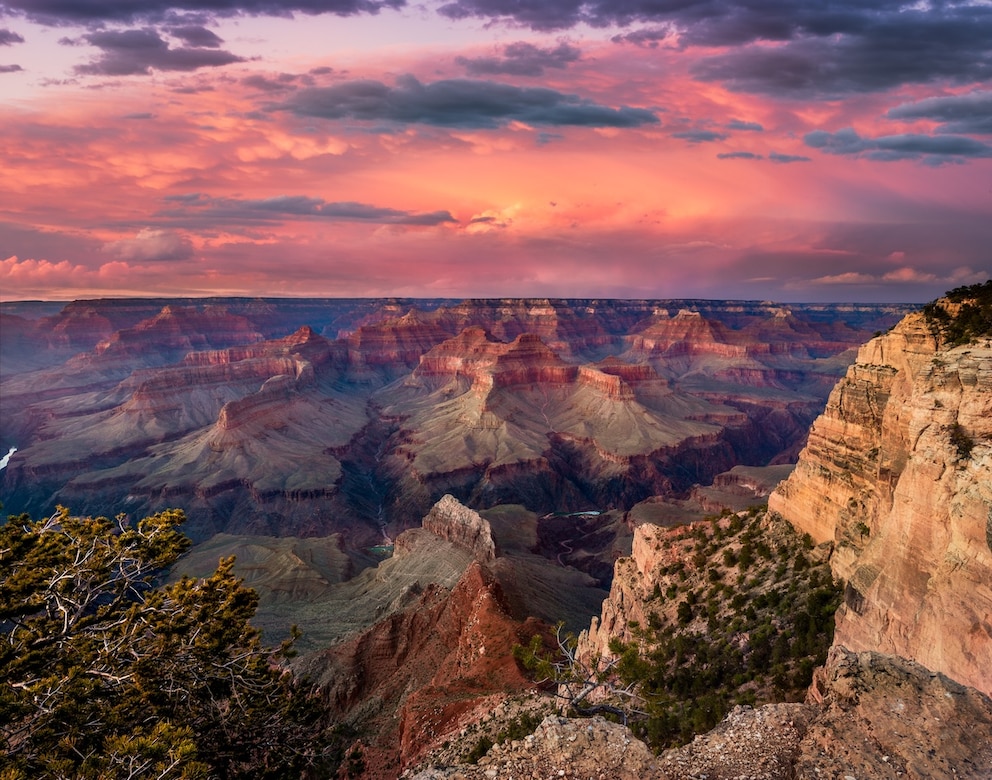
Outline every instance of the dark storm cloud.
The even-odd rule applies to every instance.
[[[92,62],[77,67],[76,71],[81,74],[116,76],[147,74],[153,69],[161,71],[190,71],[205,67],[215,67],[245,61],[241,57],[219,49],[183,47],[173,48],[152,28],[115,31],[106,30],[89,33],[84,36],[85,41],[102,50],[102,54]]]
[[[872,138],[863,137],[850,127],[834,132],[816,131],[806,134],[804,138],[806,145],[830,154],[863,157],[879,161],[917,160],[932,165],[964,161],[968,159],[992,157],[992,147],[969,137],[946,135],[902,134]]]
[[[193,47],[214,48],[219,48],[223,42],[221,38],[207,28],[197,25],[186,25],[182,26],[169,28],[169,33],[174,37]]]
[[[24,42],[24,38],[14,31],[4,28],[0,28],[0,46],[6,46]]]
[[[911,120],[926,119],[942,123],[936,128],[940,133],[985,134],[992,134],[992,92],[975,91],[971,93],[954,96],[931,98],[912,103],[901,105],[889,110],[886,115],[889,119]]]
[[[844,36],[837,40],[805,38],[779,46],[753,45],[703,59],[693,65],[691,72],[696,78],[706,81],[720,81],[736,91],[757,93],[801,99],[838,97],[849,94],[884,90],[908,83],[929,83],[944,79],[958,84],[992,78],[992,17],[985,18],[979,25],[963,19],[956,23],[943,25],[944,32],[922,23],[891,24],[885,29],[870,30],[868,34]]]
[[[693,144],[707,142],[721,141],[729,138],[728,134],[707,130],[692,130],[672,134],[673,137],[683,140]]]
[[[527,42],[518,42],[505,45],[502,56],[480,57],[471,58],[460,56],[454,61],[463,66],[470,75],[490,75],[503,74],[519,76],[541,76],[546,68],[561,69],[581,59],[581,50],[564,42],[553,48],[541,48]]]
[[[458,222],[448,210],[420,213],[394,209],[349,201],[331,202],[308,196],[281,196],[263,199],[214,198],[198,193],[168,197],[168,201],[180,204],[180,208],[162,211],[157,216],[171,218],[188,225],[204,221],[208,223],[231,222],[240,224],[281,222],[287,219],[318,219],[322,220],[417,226],[430,226]]]
[[[616,42],[652,47],[677,35],[678,46],[733,47],[729,52],[701,60],[693,69],[697,78],[724,82],[738,91],[789,95],[802,98],[825,97],[879,90],[907,83],[927,83],[944,79],[960,84],[992,77],[992,7],[985,3],[950,2],[910,3],[903,0],[835,0],[819,3],[784,0],[493,0],[455,0],[440,7],[440,13],[453,18],[478,17],[508,21],[540,30],[566,29],[582,21],[595,26],[647,25],[613,37]]]
[[[764,159],[762,155],[750,152],[742,151],[736,152],[720,153],[715,156],[719,159],[736,159],[759,160]]]
[[[448,79],[425,84],[409,75],[399,78],[393,87],[376,80],[355,80],[327,87],[316,87],[301,90],[281,104],[270,106],[270,110],[286,110],[298,116],[407,124],[423,124],[444,127],[481,129],[501,127],[513,121],[541,126],[628,127],[656,124],[659,119],[649,110],[628,107],[612,108],[569,94],[546,88],[525,88],[495,82],[464,79]]]
[[[257,16],[285,16],[297,13],[312,15],[329,14],[344,16],[368,13],[374,14],[385,8],[399,8],[405,6],[405,0],[289,0],[285,2],[278,0],[7,0],[0,9],[25,16],[40,23],[49,25],[96,24],[107,22],[129,23],[138,20],[154,21],[173,17],[176,13],[198,15],[204,18],[244,15]]]

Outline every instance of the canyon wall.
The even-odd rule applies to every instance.
[[[768,505],[818,542],[833,542],[831,562],[835,576],[846,584],[844,603],[838,611],[835,643],[856,651],[871,650],[907,657],[987,694],[992,693],[992,344],[987,336],[965,346],[943,347],[922,314],[910,314],[889,333],[864,344],[845,378],[832,391],[825,410],[814,424],[795,471],[773,494]]]

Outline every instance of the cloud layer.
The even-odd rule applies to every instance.
[[[759,0],[443,0],[427,5],[398,0],[169,0],[14,0],[3,5],[0,50],[5,99],[0,106],[0,249],[0,294],[8,297],[159,292],[259,294],[684,296],[798,299],[926,300],[950,286],[982,280],[989,271],[988,215],[992,207],[992,6],[983,1],[832,0],[825,4]]]
[[[301,117],[401,124],[422,124],[456,128],[497,128],[515,121],[537,126],[567,126],[628,128],[659,123],[657,116],[649,110],[623,106],[616,108],[601,105],[577,95],[539,87],[523,87],[492,81],[461,79],[445,79],[425,84],[411,74],[397,79],[394,87],[372,79],[356,80],[325,87],[314,87],[301,90],[284,102],[270,107],[274,111],[288,111]]]

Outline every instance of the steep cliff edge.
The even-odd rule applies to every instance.
[[[890,332],[863,345],[855,363],[831,394],[825,411],[816,421],[793,475],[771,495],[769,506],[817,541],[832,541],[831,568],[846,585],[844,603],[838,611],[835,643],[857,651],[870,650],[907,657],[987,694],[992,693],[992,342],[987,335],[960,346],[947,346],[923,313],[909,315]]]

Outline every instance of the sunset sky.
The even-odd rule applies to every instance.
[[[0,300],[136,295],[693,297],[824,301],[921,301],[992,276],[992,3],[880,0],[294,0],[0,0]]]

